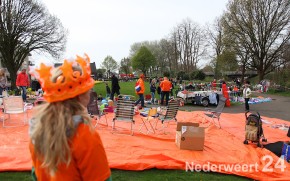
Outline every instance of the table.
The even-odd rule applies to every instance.
[[[177,97],[179,97],[183,99],[185,103],[191,102],[195,102],[193,103],[200,105],[208,106],[209,102],[209,95],[213,93],[222,94],[222,92],[220,91],[213,90],[209,91],[179,91],[177,95]],[[198,96],[199,100],[194,99]],[[204,99],[205,98],[207,99]]]

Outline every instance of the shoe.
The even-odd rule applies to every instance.
[[[144,105],[144,106],[141,107],[148,107]]]

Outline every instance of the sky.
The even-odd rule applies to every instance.
[[[138,42],[159,40],[167,37],[173,29],[184,20],[188,18],[202,26],[208,24],[212,24],[216,18],[220,16],[226,8],[227,0],[136,0],[60,0],[39,0],[46,6],[50,13],[58,17],[64,26],[68,31],[66,50],[61,60],[65,58],[72,58],[78,55],[84,55],[86,52],[92,61],[96,63],[98,69],[106,56],[110,55],[119,63],[122,58],[130,56],[129,55],[131,45]],[[41,54],[32,53],[31,60],[38,64],[41,62],[50,62],[54,60],[48,56]]]

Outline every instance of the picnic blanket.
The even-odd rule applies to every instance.
[[[229,114],[223,113],[221,116],[221,129],[212,125],[208,126],[208,120],[203,117],[203,112],[191,112],[179,111],[177,116],[178,121],[189,122],[199,122],[201,126],[207,127],[205,130],[205,136],[204,151],[179,150],[175,143],[175,137],[176,123],[170,123],[165,134],[163,130],[158,129],[155,134],[144,135],[138,131],[141,121],[141,115],[134,116],[136,122],[134,128],[135,132],[134,136],[115,134],[111,134],[112,128],[99,123],[95,131],[99,132],[105,148],[111,168],[126,170],[144,170],[153,168],[164,169],[176,169],[192,171],[203,167],[204,171],[212,171],[227,174],[234,174],[258,180],[290,180],[290,164],[286,162],[282,162],[278,157],[267,149],[259,148],[255,144],[243,145],[245,135],[244,131],[245,123],[245,119],[244,114]],[[31,161],[28,146],[29,139],[28,132],[28,126],[12,128],[4,128],[0,125],[0,171],[26,171],[31,170]],[[265,135],[269,142],[284,141],[289,141],[289,137],[286,136],[287,132],[271,126],[277,124],[285,124],[289,125],[289,122],[273,118],[262,117],[269,122],[263,125]],[[122,122],[116,122],[116,127],[118,131],[129,132],[130,124]],[[114,113],[108,113],[107,117],[109,124],[113,117]],[[161,123],[157,123],[157,128],[161,128]],[[280,163],[283,163],[282,168]]]

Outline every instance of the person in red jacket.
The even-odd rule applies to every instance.
[[[171,92],[172,84],[168,79],[167,77],[164,77],[164,80],[160,83],[161,91],[162,91],[161,98],[161,103],[163,106],[164,99],[164,95],[166,98],[166,106],[168,106],[169,98],[169,93]]]
[[[230,101],[228,91],[228,87],[227,89],[226,83],[227,82],[223,81],[222,86],[222,91],[223,95],[226,99],[225,105],[226,107],[230,107]]]
[[[16,84],[16,85],[18,89],[21,88],[22,90],[22,97],[24,102],[26,102],[26,97],[27,89],[29,86],[30,85],[28,75],[26,74],[26,70],[24,67],[21,72],[17,75]]]
[[[61,67],[53,68],[43,64],[33,73],[39,80],[44,91],[43,97],[46,102],[37,106],[29,125],[29,130],[30,140],[29,147],[32,160],[34,180],[43,181],[71,181],[75,180],[94,181],[111,181],[111,173],[105,150],[100,136],[93,126],[89,115],[87,111],[87,106],[90,100],[90,91],[94,85],[94,81],[91,77],[90,60],[88,56],[83,57],[79,57],[73,62],[69,62],[65,60]]]
[[[145,107],[144,102],[144,98],[145,86],[144,81],[145,77],[144,74],[141,74],[140,77],[136,83],[135,91],[136,93],[139,97],[139,99],[135,102],[135,106],[136,106],[140,103],[138,102],[141,102],[141,106],[142,108]]]

